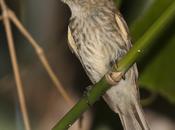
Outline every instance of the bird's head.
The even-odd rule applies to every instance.
[[[92,1],[96,1],[94,0],[61,0],[62,2],[68,5],[71,10],[73,16],[81,15],[87,13],[89,11],[89,7],[92,7],[90,6]]]
[[[71,10],[72,14],[72,16],[78,16],[83,17],[81,16],[86,16],[92,12],[97,10],[95,9],[99,8],[100,11],[103,8],[108,8],[109,10],[113,10],[111,9],[115,8],[113,1],[114,0],[60,0],[63,2],[68,5]]]
[[[79,6],[83,7],[90,3],[91,1],[95,1],[93,0],[60,0],[69,6],[71,8],[73,6]]]

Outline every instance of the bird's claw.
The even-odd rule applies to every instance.
[[[108,83],[113,86],[117,84],[121,79],[123,77],[123,73],[121,72],[108,72],[110,73],[106,74],[106,76],[105,76]]]

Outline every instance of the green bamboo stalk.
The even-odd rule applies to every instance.
[[[133,47],[123,58],[118,64],[118,71],[124,71],[128,69],[135,61],[137,59],[144,54],[145,50],[146,50],[151,46],[152,42],[153,41],[157,38],[162,31],[166,28],[173,19],[175,15],[175,1],[173,1],[170,5],[164,12],[150,27],[138,41],[137,40]]]
[[[143,55],[144,55],[144,50],[147,50],[151,45],[153,40],[158,37],[161,32],[166,28],[173,19],[173,18],[175,15],[175,0],[164,12],[152,25],[145,33],[134,45],[128,53],[118,62],[117,67],[118,65],[117,71],[115,67],[114,66],[113,71],[124,72],[126,72],[129,68],[129,67],[133,65],[135,61]],[[88,91],[86,95],[84,95],[76,105],[60,120],[52,130],[67,130],[81,115],[84,112],[98,100],[100,99],[101,95],[103,95],[110,87],[110,86],[107,82],[105,77],[103,77],[97,84],[93,85],[92,89]]]

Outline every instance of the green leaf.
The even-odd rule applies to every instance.
[[[173,37],[167,42],[163,44],[166,44],[159,52],[151,61],[146,67],[142,73],[140,79],[140,85],[144,86],[145,87],[154,92],[159,93],[168,98],[171,102],[175,103],[175,68],[174,70],[175,64],[175,50],[174,52],[175,46],[175,35],[173,35]]]
[[[116,0],[114,1],[119,8],[122,2],[122,0]]]
[[[175,62],[175,54],[174,50],[175,46],[175,38],[171,35],[175,36],[175,30],[174,32],[172,28],[174,28],[172,23],[169,28],[164,29],[164,33],[161,33],[154,35],[155,38],[148,42],[157,42],[157,43],[149,53],[139,61],[139,67],[141,71],[140,76],[140,85],[143,86],[151,91],[158,93],[162,95],[171,101],[175,103],[175,68],[174,70]],[[130,26],[132,38],[134,42],[136,42],[140,41],[140,37],[145,36],[145,39],[147,39],[146,37],[152,34],[149,34],[145,35],[145,34],[150,28],[154,28],[155,21],[159,18],[160,18],[167,8],[171,6],[174,1],[175,0],[154,0],[154,1],[144,12],[140,10],[140,16],[135,19],[131,22],[131,26]]]
[[[153,2],[157,0],[132,0],[134,1],[128,0],[123,0],[122,2],[122,6],[121,10],[123,14],[124,15],[126,20],[129,26],[130,25],[134,22],[134,21],[143,16],[144,13],[149,10],[149,7],[152,6],[152,3],[155,3]]]
[[[147,10],[145,10],[143,14],[142,10],[138,10],[138,12],[142,12],[141,13],[137,19],[131,22],[130,31],[131,29],[132,40],[135,41],[139,39],[154,22],[155,20],[159,18],[166,9],[171,5],[174,0],[154,0],[154,1],[148,8],[147,6]]]

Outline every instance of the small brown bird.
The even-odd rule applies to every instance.
[[[61,0],[65,3],[70,7],[72,14],[69,25],[68,30],[68,37],[70,49],[73,51],[80,61],[84,68],[91,81],[94,83],[98,82],[106,73],[110,70],[114,63],[121,59],[128,51],[131,47],[131,43],[128,34],[128,28],[124,20],[117,9],[113,1],[114,0]],[[108,90],[103,97],[106,102],[114,112],[118,113],[121,120],[123,126],[125,130],[150,130],[145,120],[140,103],[139,94],[136,83],[137,82],[138,74],[136,64],[128,70],[128,71],[124,76],[124,78],[115,85]]]

